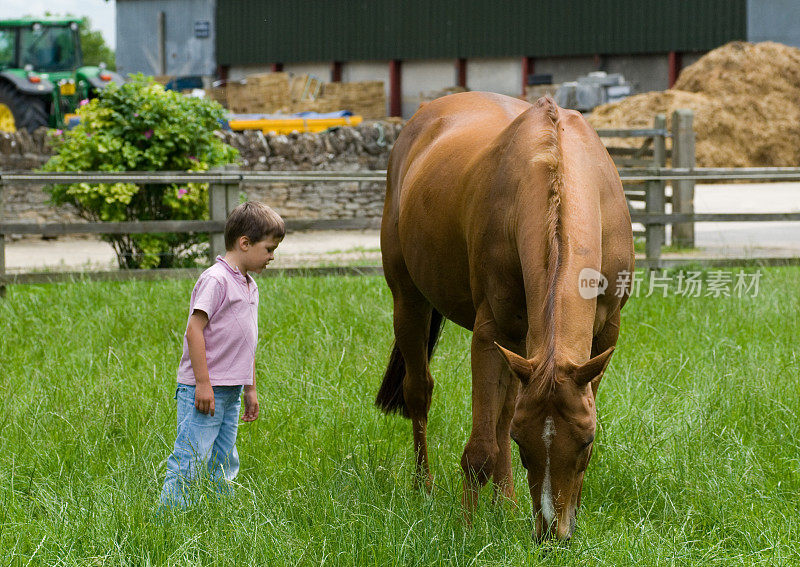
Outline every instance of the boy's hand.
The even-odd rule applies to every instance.
[[[195,407],[200,413],[214,415],[215,411],[215,402],[213,388],[210,383],[201,383],[196,385],[195,396]]]
[[[259,405],[255,386],[245,386],[244,391],[244,398],[245,410],[241,421],[250,422],[255,421],[259,415]]]

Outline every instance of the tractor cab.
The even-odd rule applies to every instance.
[[[91,98],[113,81],[122,82],[122,77],[100,66],[83,66],[79,31],[81,20],[69,19],[18,19],[14,20],[0,20],[0,131],[14,131],[20,129],[32,131],[42,126],[58,128],[63,126],[70,114],[75,112],[81,100]]]
[[[5,68],[23,68],[29,67],[39,73],[71,72],[82,65],[78,27],[78,22],[67,22],[44,26],[41,22],[36,22],[29,26],[0,28],[0,65]]]

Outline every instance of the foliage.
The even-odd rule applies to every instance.
[[[113,84],[79,108],[80,124],[69,131],[56,131],[52,137],[56,153],[44,166],[44,171],[202,171],[231,162],[236,158],[236,150],[224,144],[214,133],[225,112],[216,102],[185,96],[173,91],[167,91],[150,79],[138,74],[130,82],[120,85]],[[148,184],[140,186],[126,183],[104,184],[53,185],[50,189],[53,204],[73,204],[82,218],[93,221],[196,220],[208,218],[208,190],[206,184],[168,185]],[[207,241],[206,234],[175,234],[109,235],[103,237],[114,246],[121,268],[164,268],[191,265],[204,254],[202,243]]]
[[[88,17],[84,17],[79,30],[81,47],[84,65],[89,65],[96,66],[103,62],[109,70],[116,70],[115,52],[106,43],[101,31],[91,29],[91,22]]]
[[[234,497],[208,500],[185,512],[157,515],[157,502],[175,432],[175,369],[180,356],[192,280],[113,283],[88,282],[10,287],[0,309],[4,330],[0,346],[0,554],[8,565],[128,565],[535,566],[651,567],[796,566],[800,555],[800,441],[797,337],[800,331],[800,268],[763,269],[758,297],[632,297],[624,310],[619,344],[598,391],[598,432],[584,485],[578,529],[570,545],[548,549],[531,541],[531,499],[525,474],[514,449],[514,470],[519,509],[491,504],[491,488],[485,489],[471,527],[462,518],[460,457],[470,429],[470,333],[447,322],[431,364],[435,388],[428,429],[434,491],[429,495],[412,490],[414,460],[410,422],[398,416],[383,416],[372,404],[392,345],[391,296],[382,278],[262,278],[256,370],[262,414],[256,422],[240,424],[237,443],[241,464]]]

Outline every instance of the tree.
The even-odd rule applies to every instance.
[[[98,65],[101,63],[105,63],[108,69],[116,70],[115,53],[106,43],[102,33],[98,30],[91,30],[91,22],[88,17],[84,17],[79,29],[81,49],[83,55],[84,65]]]

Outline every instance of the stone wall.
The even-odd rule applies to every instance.
[[[49,204],[49,196],[40,185],[15,185],[2,186],[3,220],[25,222],[73,222],[79,220],[72,206],[66,206],[56,208]],[[13,134],[0,132],[0,171],[30,171],[40,168],[50,157],[52,150],[47,140],[47,129],[41,128],[32,134],[22,130]]]
[[[223,140],[240,151],[242,169],[253,171],[277,170],[282,171],[354,171],[386,169],[390,150],[401,128],[398,122],[372,122],[354,127],[344,127],[316,134],[265,135],[258,131],[239,133],[228,131],[217,133]],[[269,185],[248,185],[244,188],[248,199],[264,201],[288,219],[381,217],[385,187],[383,183],[343,183],[277,183]],[[14,185],[3,188],[3,220],[31,222],[72,222],[78,220],[72,207],[53,208],[48,202],[48,196],[41,185]],[[42,166],[53,152],[46,141],[46,133],[43,129],[31,135],[24,132],[12,134],[0,133],[0,169],[28,171]]]

